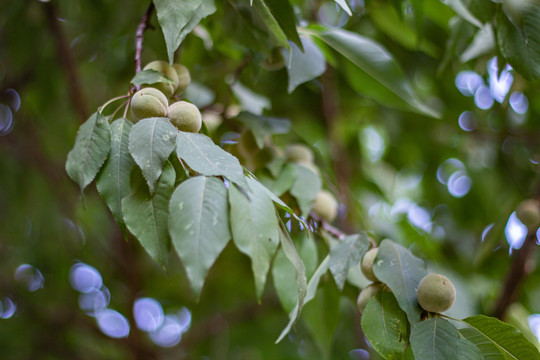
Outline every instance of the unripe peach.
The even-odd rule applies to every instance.
[[[189,85],[191,81],[191,79],[189,71],[186,67],[180,64],[174,63],[173,67],[176,72],[178,80],[177,85],[177,87],[174,93],[174,94],[178,94],[183,92]]]
[[[373,281],[379,281],[375,275],[373,269],[374,262],[378,253],[378,248],[373,248],[369,250],[368,250],[363,257],[361,263],[361,269],[366,278]]]
[[[179,83],[178,75],[176,71],[173,67],[169,66],[169,62],[158,60],[149,63],[145,66],[143,70],[154,70],[160,72],[174,82],[173,84],[163,83],[158,83],[146,85],[148,87],[152,87],[158,89],[164,93],[168,99],[173,95]]]
[[[168,109],[167,117],[171,120],[171,123],[181,131],[197,133],[201,129],[202,123],[202,117],[200,112],[198,108],[194,105],[188,102],[184,101],[180,101],[170,105]]]
[[[357,306],[360,312],[363,312],[364,309],[370,299],[377,295],[377,293],[381,290],[383,286],[382,283],[373,283],[361,290],[357,299]]]
[[[131,100],[131,111],[136,121],[146,118],[153,117],[166,117],[168,102],[166,96],[160,91],[154,88],[144,88],[134,94]]]
[[[417,292],[418,303],[426,311],[439,313],[448,310],[454,303],[456,295],[456,291],[454,286],[448,278],[442,275],[434,273],[432,273],[425,276],[418,285]]]
[[[313,211],[324,220],[328,222],[332,222],[336,218],[338,210],[338,203],[334,196],[329,192],[325,190],[321,190],[317,195],[312,208]]]
[[[294,163],[309,162],[313,163],[313,153],[311,149],[307,146],[302,144],[294,144],[287,147],[285,151],[286,156],[289,161]]]

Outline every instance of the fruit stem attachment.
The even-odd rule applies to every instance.
[[[136,31],[136,41],[135,62],[136,74],[142,70],[141,61],[141,57],[143,49],[143,39],[145,31],[149,25],[149,19],[154,9],[154,5],[152,1],[147,9],[145,13],[142,17]],[[136,91],[140,90],[140,85],[135,85]]]
[[[108,101],[98,108],[98,112],[101,113],[102,113],[105,108],[112,103],[118,100],[127,98],[128,96],[129,98],[129,93],[128,95],[124,95],[113,98]]]
[[[118,106],[112,114],[111,117],[111,121],[115,119],[114,118],[117,112],[124,106],[126,106],[126,112],[128,107],[129,101],[130,100],[127,100],[124,102],[119,106]],[[126,117],[125,113],[124,115],[124,119]]]

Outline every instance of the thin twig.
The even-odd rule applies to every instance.
[[[143,43],[144,33],[146,29],[147,29],[149,25],[149,21],[154,8],[153,2],[151,2],[145,13],[141,19],[136,31],[136,41],[135,62],[136,74],[142,70],[141,62],[141,58],[143,49]],[[138,83],[135,87],[137,91],[140,90],[140,86]]]

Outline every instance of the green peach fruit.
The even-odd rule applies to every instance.
[[[174,93],[175,95],[184,92],[191,82],[191,79],[189,70],[184,66],[180,64],[174,63],[173,67],[177,75],[178,80],[177,87]]]
[[[425,276],[418,285],[417,292],[418,303],[426,311],[438,313],[448,310],[454,303],[456,295],[456,289],[450,280],[446,277],[442,275],[434,273],[432,273]]]
[[[364,311],[365,307],[370,299],[377,295],[378,292],[382,289],[383,285],[380,283],[373,283],[361,290],[357,299],[357,306],[360,312]]]
[[[307,162],[313,162],[313,153],[311,149],[307,146],[302,144],[294,144],[287,147],[285,151],[286,156],[289,161],[294,163]]]
[[[144,88],[134,94],[131,100],[131,111],[136,121],[146,118],[153,117],[166,117],[168,102],[166,96],[160,91],[154,88]]]
[[[313,211],[324,220],[328,222],[332,222],[336,218],[338,210],[338,203],[334,196],[329,192],[325,190],[321,190],[317,195],[312,207]]]
[[[361,269],[366,278],[373,281],[378,281],[378,280],[374,273],[373,268],[374,262],[378,253],[378,248],[373,248],[369,250],[368,250],[363,257],[361,263]]]
[[[168,78],[173,81],[173,84],[163,83],[158,83],[147,85],[145,86],[156,88],[161,91],[169,98],[174,94],[175,90],[178,86],[179,80],[177,73],[174,67],[169,66],[169,62],[158,60],[149,63],[145,66],[143,70],[154,70],[160,72]]]
[[[170,105],[168,109],[167,116],[171,121],[171,123],[181,131],[197,133],[201,129],[202,123],[202,117],[200,112],[198,108],[194,105],[188,102],[184,101],[180,101]]]

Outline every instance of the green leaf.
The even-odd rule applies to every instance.
[[[460,56],[460,61],[464,63],[485,54],[490,53],[494,50],[495,40],[492,25],[488,23],[478,30],[471,44],[465,50]]]
[[[129,135],[129,152],[142,171],[142,173],[147,182],[151,194],[155,189],[155,185],[162,172],[163,167],[169,156],[175,148],[175,141],[178,131],[170,122],[167,118],[148,118],[139,121],[133,126]]]
[[[279,207],[284,210],[300,222],[304,223],[304,221],[297,216],[292,209],[271,191],[262,184],[257,180],[249,177],[247,178],[251,188],[257,188],[256,192],[257,191],[264,191],[273,202]]]
[[[272,185],[272,190],[277,196],[281,196],[292,188],[296,180],[297,176],[296,168],[293,164],[289,163],[282,168],[280,173]]]
[[[395,96],[394,102],[398,107],[402,108],[406,105],[411,109],[427,116],[438,118],[440,117],[439,111],[421,102],[418,98],[409,82],[405,77],[401,68],[392,55],[381,45],[370,39],[349,31],[338,29],[329,29],[322,27],[311,27],[305,31],[321,40],[342,55],[356,66],[359,73],[363,74],[365,78],[372,79],[365,87],[373,95],[381,92],[372,91],[370,88],[376,86],[384,88]],[[387,101],[386,96],[379,96],[375,99],[383,102]]]
[[[268,8],[279,25],[281,29],[288,39],[292,41],[302,49],[302,44],[296,28],[296,20],[293,8],[288,0],[261,0],[261,3],[264,3]]]
[[[238,80],[231,85],[231,89],[235,96],[238,100],[242,106],[244,110],[256,115],[262,115],[264,109],[271,109],[271,104],[270,100],[266,97],[262,95],[256,93],[242,84]]]
[[[311,39],[303,36],[301,39],[304,50],[303,52],[298,47],[293,44],[289,49],[282,48],[282,55],[287,63],[288,83],[288,92],[292,93],[297,86],[303,83],[310,81],[323,74],[326,68],[326,61],[323,53]]]
[[[327,272],[329,264],[329,256],[327,256],[321,263],[311,278],[307,286],[307,290],[303,299],[297,303],[293,310],[289,314],[289,322],[280,335],[276,341],[278,343],[288,334],[298,318],[299,318],[302,307],[304,305],[310,301],[314,298],[317,290],[318,285],[322,276]]]
[[[349,6],[346,1],[347,0],[335,0],[336,3],[350,16],[352,16],[352,12]]]
[[[278,46],[290,47],[289,46],[286,35],[282,29],[278,21],[274,16],[270,8],[264,0],[251,0],[253,4],[252,4],[266,26]]]
[[[483,28],[483,25],[468,9],[461,1],[462,0],[443,0],[444,5],[445,4],[454,10],[459,16],[473,25],[479,28]]]
[[[514,327],[503,322],[497,319],[481,315],[465,318],[463,321],[471,327],[460,329],[462,335],[478,347],[485,358],[490,360],[503,359],[524,359],[531,360],[540,359],[540,354],[534,345],[527,341],[523,334]]]
[[[135,85],[162,83],[174,84],[174,81],[164,75],[160,72],[153,70],[143,70],[138,73],[132,78],[131,83]]]
[[[460,343],[459,331],[448,320],[436,317],[412,325],[410,340],[412,349],[415,359],[447,360],[455,360],[458,347]]]
[[[520,11],[521,19],[521,23],[519,27],[509,20],[503,11],[499,11],[497,17],[497,42],[500,52],[513,68],[526,78],[530,80],[540,78],[540,5],[532,4],[523,7]]]
[[[484,358],[481,353],[479,349],[470,341],[464,338],[460,338],[459,343],[458,353],[456,358],[459,360],[483,360]]]
[[[169,244],[170,242],[168,230],[169,203],[174,187],[176,175],[173,167],[170,162],[166,162],[164,169],[157,183],[156,189],[153,195],[149,192],[144,179],[138,168],[134,175],[139,177],[134,192],[122,200],[122,210],[124,214],[124,220],[129,230],[139,241],[143,247],[148,253],[162,268],[167,269]]]
[[[367,304],[362,315],[361,322],[362,329],[372,347],[385,359],[401,359],[401,355],[404,351],[408,344],[408,324],[406,315],[400,307],[392,293],[386,290],[381,290]]]
[[[296,273],[295,268],[291,262],[287,258],[283,250],[279,249],[274,259],[272,267],[272,274],[274,286],[281,303],[286,312],[292,311],[298,301],[298,286],[296,280]],[[305,266],[306,276],[311,276],[316,269],[318,261],[318,255],[316,243],[311,236],[306,235],[306,232],[299,232],[291,235],[296,243],[301,260]]]
[[[197,133],[179,132],[176,141],[176,151],[178,156],[185,161],[191,169],[201,174],[208,176],[222,176],[226,177],[233,182],[243,187],[247,186],[243,170],[238,159],[218,146],[207,136],[203,134]]]
[[[128,147],[130,130],[133,125],[130,121],[124,118],[121,118],[114,121],[110,126],[112,142],[108,158],[96,179],[97,189],[101,196],[107,204],[122,232],[125,237],[125,225],[122,213],[122,199],[130,194],[130,173],[134,165],[134,161],[129,153]]]
[[[369,247],[369,241],[367,236],[364,232],[359,234],[356,234],[347,236],[331,249],[330,256],[329,268],[336,282],[337,286],[342,291],[348,275],[350,268],[359,264],[363,256]]]
[[[170,64],[172,65],[174,61],[174,53],[178,48],[184,39],[202,19],[212,14],[216,11],[214,0],[153,0],[157,13],[158,20],[163,32],[167,48],[167,51]]]
[[[199,298],[208,272],[231,238],[229,227],[229,221],[227,197],[227,189],[221,181],[214,177],[197,176],[189,179],[180,184],[175,190],[171,198],[169,206],[169,232],[175,249],[184,265],[194,293],[197,299]]]
[[[342,320],[340,317],[340,295],[336,288],[328,285],[318,289],[314,298],[309,304],[304,307],[303,312],[302,321],[309,331],[315,343],[318,347],[320,352],[318,359],[323,360],[331,359],[332,349],[336,335],[336,331]]]
[[[66,163],[66,170],[70,178],[78,184],[82,192],[86,186],[93,181],[108,156],[111,145],[111,134],[109,124],[106,118],[96,112],[85,122],[80,127],[78,131],[73,149],[69,152]]]
[[[234,243],[239,250],[250,257],[252,264],[252,269],[255,277],[256,293],[259,301],[263,293],[270,264],[279,244],[279,230],[275,207],[271,199],[267,196],[265,192],[256,191],[257,188],[252,188],[247,192],[248,198],[232,184],[229,188],[230,220]]]
[[[303,216],[307,216],[311,208],[313,202],[321,189],[321,181],[319,175],[301,165],[293,164],[296,169],[297,176],[295,182],[290,191],[291,195],[295,196]]]
[[[291,124],[289,119],[284,118],[261,116],[247,112],[243,112],[238,115],[238,120],[247,126],[252,131],[258,146],[261,149],[264,145],[264,140],[268,135],[281,134],[286,134],[290,132]]]
[[[381,242],[373,268],[375,276],[392,290],[400,306],[407,314],[408,320],[412,325],[419,321],[422,311],[417,301],[416,290],[420,281],[427,273],[423,261],[417,258],[409,251],[400,245],[390,240],[386,239]]]

